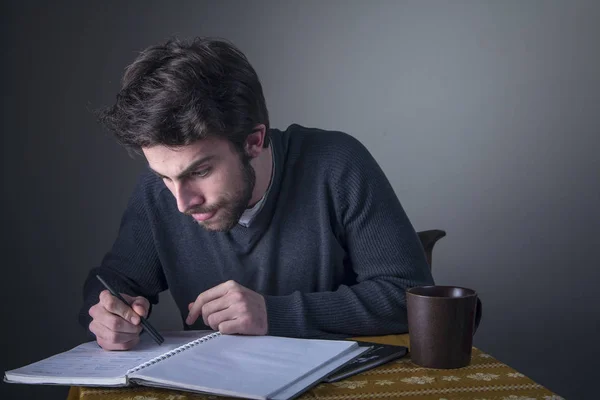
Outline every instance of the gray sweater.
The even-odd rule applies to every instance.
[[[122,292],[147,297],[152,304],[157,304],[159,293],[169,289],[185,321],[187,306],[202,292],[230,279],[263,295],[266,301],[269,335],[333,338],[363,335],[377,335],[407,332],[405,289],[434,282],[418,238],[389,182],[376,162],[364,146],[348,134],[291,125],[286,131],[271,129],[275,170],[270,190],[263,206],[249,227],[238,225],[227,233],[207,231],[189,217],[179,212],[174,198],[162,181],[149,171],[141,176],[123,216],[117,239],[99,267],[92,269],[84,285],[84,301],[79,320],[86,329],[90,321],[88,309],[98,301],[98,293],[104,289],[94,277],[97,272]],[[192,327],[184,325],[184,329],[208,329],[200,317]]]

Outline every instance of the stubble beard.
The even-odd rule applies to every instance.
[[[199,208],[187,211],[186,214],[203,213],[213,212],[217,209],[220,217],[212,222],[212,218],[206,221],[195,221],[200,225],[207,230],[217,232],[227,232],[234,228],[242,215],[247,208],[252,196],[256,181],[256,175],[254,169],[250,164],[251,157],[245,154],[241,154],[241,188],[234,192],[224,194],[217,203],[209,208]]]

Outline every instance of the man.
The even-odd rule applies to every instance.
[[[101,119],[125,148],[144,154],[149,170],[140,177],[123,217],[117,239],[99,267],[93,269],[84,285],[84,303],[79,321],[95,336],[100,346],[109,350],[127,350],[138,344],[140,329],[139,317],[148,315],[160,292],[170,289],[187,329],[214,329],[226,334],[269,335],[328,338],[407,332],[405,289],[414,286],[434,283],[417,236],[386,177],[364,146],[347,134],[292,125],[285,131],[271,129],[261,85],[253,68],[239,50],[226,41],[202,38],[186,43],[175,40],[146,49],[126,71],[116,103],[101,114]],[[133,310],[109,294],[94,277],[97,273],[133,302]]]

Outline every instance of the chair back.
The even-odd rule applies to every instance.
[[[435,243],[440,239],[446,236],[446,232],[442,230],[436,229],[434,230],[429,230],[421,231],[417,232],[425,253],[428,264],[432,269],[432,254]]]

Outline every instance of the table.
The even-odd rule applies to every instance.
[[[299,397],[299,400],[313,399],[318,400],[404,399],[425,400],[564,400],[564,399],[473,346],[472,363],[465,368],[446,370],[426,369],[413,364],[410,359],[410,353],[401,359],[389,363],[338,382],[319,384]],[[223,400],[227,398],[170,390],[144,387],[122,388],[99,388],[71,387],[67,400]],[[356,340],[409,346],[408,334],[373,337],[361,337]]]

